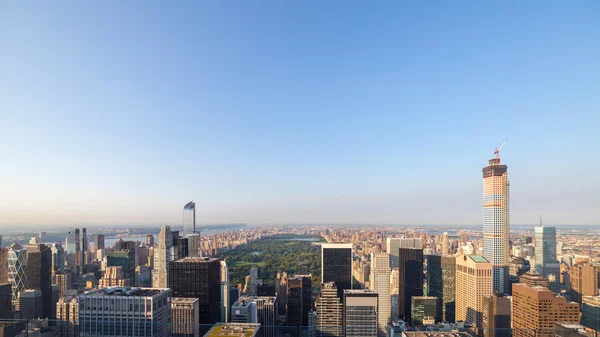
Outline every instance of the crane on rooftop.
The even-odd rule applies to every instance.
[[[497,162],[499,162],[500,158],[499,157],[499,153],[500,151],[506,143],[507,141],[506,139],[500,146],[495,148],[494,154],[496,157]]]

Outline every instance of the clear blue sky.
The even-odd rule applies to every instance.
[[[536,223],[539,216],[555,224],[600,224],[600,149],[600,1],[378,1],[82,1],[42,2],[2,1],[0,9],[0,225],[144,224],[181,223],[183,204],[195,199],[200,223],[270,223],[477,224],[482,222],[482,168],[504,138],[510,140],[501,153],[511,175],[512,223]]]

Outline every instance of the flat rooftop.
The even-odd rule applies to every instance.
[[[216,323],[203,337],[255,337],[260,329],[260,323]]]
[[[487,259],[480,255],[468,255],[474,262],[481,263],[489,263],[489,261]]]
[[[199,298],[189,298],[177,297],[173,297],[171,301],[173,303],[187,303],[192,304],[200,300],[197,299]]]
[[[378,294],[375,290],[365,289],[344,289],[344,294]]]
[[[121,287],[110,287],[108,288],[96,289],[89,291],[84,292],[82,295],[87,296],[110,296],[121,297],[119,296],[128,297],[136,296],[147,297],[151,297],[159,294],[166,291],[171,290],[168,288],[143,288]]]
[[[197,263],[211,262],[219,260],[218,258],[198,257],[187,257],[174,261],[176,263],[188,262]]]
[[[277,299],[277,297],[275,296],[248,296],[244,295],[239,298],[233,305],[234,306],[245,306],[252,302],[263,301],[270,304],[274,303]]]

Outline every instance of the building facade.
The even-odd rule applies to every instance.
[[[190,234],[192,233],[196,233],[196,222],[195,205],[194,201],[191,201],[184,206],[183,211],[183,221],[184,235]]]
[[[316,337],[342,337],[344,332],[343,329],[343,305],[338,296],[338,292],[334,282],[330,282],[321,284],[320,293],[316,301]]]
[[[378,321],[377,317],[378,303],[378,293],[372,290],[363,289],[357,290],[344,290],[343,316],[344,320],[345,337],[378,337]]]
[[[438,305],[439,299],[434,296],[413,296],[411,302],[411,315],[413,326],[427,324],[424,322],[429,322],[433,320],[434,322],[439,321],[438,315],[439,311]]]
[[[584,296],[595,296],[599,295],[598,290],[598,267],[587,262],[575,264],[569,270],[571,287],[571,296],[572,300],[581,304]]]
[[[92,290],[78,296],[79,318],[79,331],[81,337],[137,336],[144,337],[152,337],[171,336],[171,290],[166,288],[130,288],[106,288]]]
[[[483,299],[493,294],[492,284],[493,276],[493,264],[481,255],[461,255],[456,257],[456,320],[461,320],[471,324],[477,328],[483,328]]]
[[[483,244],[483,256],[493,264],[493,288],[495,292],[509,293],[509,277],[509,244],[510,222],[510,204],[509,191],[510,183],[508,178],[507,165],[500,165],[500,157],[489,160],[489,165],[482,169],[483,177],[483,231],[484,235]]]
[[[428,295],[438,297],[440,306],[438,315],[441,321],[450,322],[455,322],[455,297],[456,285],[455,281],[456,269],[456,258],[453,256],[427,255],[428,279]]]
[[[512,336],[517,337],[553,337],[555,330],[554,322],[559,322],[575,324],[579,324],[579,303],[567,302],[566,298],[559,296],[555,296],[554,293],[546,288],[537,286],[531,287],[525,284],[513,284],[512,297],[513,301],[512,308]]]
[[[540,226],[535,227],[535,270],[541,275],[550,281],[549,285],[551,290],[556,293],[560,292],[560,265],[557,259],[556,248],[556,227],[543,226],[540,222]]]
[[[493,294],[495,295],[485,297],[483,301],[483,337],[511,337],[511,305],[512,307],[511,299],[499,293]]]
[[[199,303],[197,298],[187,298],[175,297],[171,299],[171,308],[172,330],[173,337],[200,337],[199,320]]]
[[[398,312],[398,316],[407,322],[411,322],[411,304],[413,296],[423,296],[423,269],[424,257],[422,248],[399,248],[399,281]]]
[[[232,322],[237,323],[260,323],[262,335],[265,337],[272,337],[276,336],[276,330],[278,306],[277,296],[241,296],[231,308],[232,314]]]
[[[369,288],[379,294],[377,315],[378,313],[378,333],[380,337],[385,336],[385,329],[390,319],[391,304],[390,303],[390,279],[389,254],[384,252],[374,252],[371,254],[370,275]]]
[[[154,258],[154,265],[152,273],[152,285],[156,288],[167,288],[169,262],[176,260],[176,252],[173,246],[173,235],[170,229],[170,227],[165,225],[161,227],[157,245],[155,245],[153,254]]]
[[[213,324],[221,320],[221,260],[214,258],[187,257],[170,263],[169,271],[168,286],[172,291],[174,297],[198,298],[199,302],[199,320],[200,324]]]
[[[390,256],[390,269],[399,268],[399,248],[414,248],[419,249],[423,248],[421,238],[407,238],[404,237],[400,238],[386,238],[386,251]]]
[[[596,331],[600,331],[600,296],[583,296],[581,310],[582,314],[581,319],[581,324],[587,327]]]
[[[339,299],[343,298],[343,290],[348,289],[352,289],[352,244],[322,244],[321,257],[321,281],[324,283],[331,282],[335,282],[337,289]]]

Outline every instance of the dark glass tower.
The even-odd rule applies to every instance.
[[[405,321],[410,322],[411,320],[411,302],[413,296],[423,296],[423,249],[409,248],[399,248],[399,302],[398,309],[399,317],[403,317]]]
[[[221,261],[216,258],[187,257],[169,263],[168,283],[168,287],[172,289],[172,297],[199,298],[199,324],[213,324],[220,321],[221,313]]]
[[[343,299],[344,289],[352,289],[352,244],[322,244],[322,276],[321,281],[324,283],[331,282],[335,282],[337,289],[339,298]]]
[[[121,266],[123,271],[124,277],[130,279],[132,285],[135,281],[135,251],[133,250],[124,249],[118,251],[110,252],[106,254],[107,264],[108,267],[115,266]]]
[[[442,321],[453,322],[455,321],[455,280],[456,258],[453,256],[427,255],[428,279],[429,295],[437,297],[439,300],[439,308],[438,316]]]
[[[286,314],[286,325],[291,326],[302,326],[302,279],[297,277],[293,277],[288,279],[287,286],[287,301],[288,299]]]

